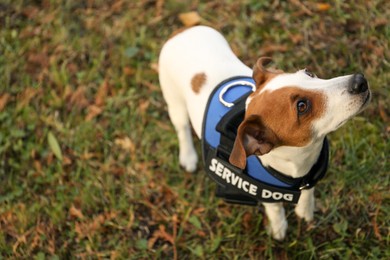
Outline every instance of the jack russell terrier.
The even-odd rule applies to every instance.
[[[328,79],[320,79],[306,69],[291,73],[266,68],[270,58],[259,58],[252,70],[241,62],[235,55],[222,35],[214,29],[204,26],[196,26],[183,31],[168,40],[162,48],[159,59],[159,80],[168,108],[169,115],[177,133],[179,144],[179,163],[187,172],[196,171],[198,157],[193,143],[190,122],[199,139],[206,139],[205,127],[215,131],[215,124],[211,123],[211,127],[205,126],[206,115],[213,121],[221,120],[229,107],[237,106],[236,98],[230,97],[235,90],[244,96],[242,117],[233,131],[233,139],[224,161],[215,158],[211,160],[207,170],[214,173],[214,178],[252,197],[259,194],[270,223],[269,231],[276,240],[283,240],[286,234],[287,224],[282,201],[293,201],[293,194],[275,192],[260,188],[251,182],[250,178],[262,179],[254,175],[263,175],[255,170],[251,173],[247,174],[253,163],[248,159],[255,156],[268,178],[284,177],[293,180],[302,178],[310,172],[321,156],[327,158],[328,153],[324,148],[327,134],[335,130],[366,107],[370,100],[371,96],[367,81],[361,73]],[[308,221],[313,220],[314,202],[314,189],[312,184],[300,189],[295,210],[298,217]],[[220,107],[206,111],[211,98],[221,82],[225,82],[214,98]],[[270,189],[283,186],[284,182],[279,180],[280,185],[268,180],[262,180]],[[206,140],[213,149],[219,144],[212,145],[213,141]],[[226,82],[226,79],[233,79],[234,83]],[[216,139],[222,139],[222,135],[218,133]],[[268,172],[278,172],[275,176]]]

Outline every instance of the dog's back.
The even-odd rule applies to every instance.
[[[171,117],[171,113],[177,114],[186,112],[197,135],[201,138],[201,128],[205,106],[210,93],[218,83],[232,76],[252,76],[252,70],[242,63],[235,55],[222,35],[214,29],[204,26],[197,26],[188,29],[178,34],[166,42],[162,49],[159,60],[159,72],[160,82],[164,97],[167,101]],[[182,114],[183,121],[185,116]]]

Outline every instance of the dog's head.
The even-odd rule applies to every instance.
[[[277,70],[269,70],[264,67],[272,60],[268,58],[259,58],[253,70],[253,77],[256,83],[256,91],[247,98],[245,118],[239,127],[233,149],[229,160],[234,165],[243,169],[246,165],[246,157],[253,154],[263,155],[280,146],[289,146],[302,147],[318,141],[322,141],[325,135],[337,129],[349,119],[364,109],[369,102],[371,95],[367,81],[361,73],[338,77],[326,80],[317,77],[306,69],[291,73],[287,73]]]

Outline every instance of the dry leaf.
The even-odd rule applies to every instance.
[[[327,3],[317,3],[316,5],[316,9],[319,11],[328,11],[331,7],[331,5]]]
[[[247,230],[251,230],[252,225],[251,221],[252,223],[252,214],[250,212],[246,212],[243,216],[242,219],[242,223],[246,231]]]
[[[36,7],[32,6],[28,6],[26,7],[22,10],[22,14],[29,18],[30,19],[34,19],[37,15],[39,13],[39,9]]]
[[[28,105],[33,98],[36,98],[37,94],[41,91],[40,90],[35,88],[29,87],[30,88],[26,88],[18,98],[17,110],[21,109]]]
[[[156,9],[156,17],[160,17],[162,15],[164,3],[164,0],[157,0],[155,5]]]
[[[47,24],[51,23],[54,19],[58,17],[57,14],[58,16],[58,10],[52,12],[50,12],[44,15],[41,20],[42,24]]]
[[[85,152],[84,153],[80,155],[80,158],[83,160],[89,160],[95,157],[95,158],[99,156],[98,155],[97,153]]]
[[[168,242],[174,245],[174,239],[172,235],[168,234],[165,230],[165,226],[161,225],[159,226],[159,230],[156,230],[153,234],[153,236],[149,239],[148,244],[148,248],[152,248],[155,243],[158,239],[163,239],[163,240]]]
[[[128,67],[124,67],[123,69],[123,73],[128,76],[131,76],[135,74],[136,70],[134,68]]]
[[[314,14],[302,3],[298,0],[290,0],[291,3],[295,5],[304,13],[311,16],[312,15]]]
[[[82,210],[77,209],[74,205],[72,205],[69,210],[69,213],[71,217],[75,217],[79,219],[83,219],[84,217],[84,216],[81,211]]]
[[[94,118],[99,115],[103,112],[103,109],[95,105],[90,105],[88,108],[88,114],[87,114],[85,119],[87,120],[85,121],[90,121]]]
[[[100,228],[103,223],[104,223],[106,219],[105,215],[101,214],[100,214],[93,219],[92,222],[76,222],[75,225],[75,231],[78,235],[78,238],[81,239],[85,237],[93,236]]]
[[[40,173],[42,172],[42,165],[40,161],[38,160],[34,160],[33,165],[35,170]]]
[[[203,231],[201,230],[197,230],[196,234],[201,237],[204,238],[208,235]]]
[[[147,87],[150,91],[158,91],[160,90],[159,86],[156,86],[158,85],[152,83],[145,80],[142,80],[141,83]]]
[[[388,122],[390,121],[389,116],[388,116],[384,105],[383,102],[380,101],[378,106],[379,114],[382,119],[384,122]]]
[[[85,88],[84,86],[80,86],[71,94],[70,98],[70,102],[68,104],[70,110],[73,106],[74,106],[80,109],[82,109],[88,106],[89,103],[85,95]]]
[[[261,47],[261,51],[263,55],[270,55],[275,52],[285,52],[289,49],[287,45],[268,44],[267,44],[266,43],[262,49]]]
[[[373,22],[371,23],[375,26],[373,27],[378,27],[385,26],[389,23],[387,18],[375,18]]]
[[[123,138],[118,138],[114,140],[115,144],[119,146],[124,150],[131,151],[129,152],[134,153],[135,151],[135,146],[131,139],[127,136]]]
[[[141,114],[145,114],[145,112],[146,112],[150,105],[150,101],[148,100],[141,100],[139,103],[138,107]]]
[[[202,207],[196,209],[194,209],[192,213],[193,215],[197,215],[198,216],[202,213],[206,211],[206,208]]]
[[[73,91],[70,85],[66,85],[62,93],[62,99],[67,100],[69,100],[71,96],[73,93]]]
[[[68,70],[71,74],[76,74],[79,70],[78,65],[75,63],[68,63],[70,64],[66,64],[68,65],[66,66]]]
[[[71,165],[72,163],[72,161],[70,157],[64,155],[63,158],[62,164],[65,166],[67,165]]]
[[[1,95],[0,98],[0,111],[2,111],[5,107],[7,104],[10,97],[11,96],[7,93],[5,93]]]
[[[116,2],[111,6],[111,10],[115,13],[121,11],[123,8],[123,0],[120,0]]]
[[[33,64],[40,65],[42,67],[47,67],[49,64],[49,58],[46,53],[31,53],[30,55],[29,53],[28,59],[27,57],[28,62]]]
[[[95,105],[101,107],[99,106],[103,106],[105,102],[109,88],[109,85],[107,80],[104,80],[100,87],[99,88],[95,96]]]
[[[159,69],[158,71],[158,63],[151,63],[150,66],[150,68],[154,71],[158,73]]]
[[[186,26],[188,27],[196,25],[200,23],[201,18],[197,12],[193,11],[191,12],[183,13],[179,14],[179,18],[182,23]]]
[[[80,238],[84,238],[86,235],[84,229],[85,231],[85,227],[82,223],[76,222],[75,224],[75,228],[74,228],[79,238],[80,240]]]
[[[303,35],[299,34],[291,34],[290,37],[291,41],[295,44],[297,44],[303,41],[304,38]]]

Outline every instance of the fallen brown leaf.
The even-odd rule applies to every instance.
[[[389,22],[387,18],[376,18],[373,22],[374,27],[379,27],[388,25]]]
[[[28,87],[30,88],[27,88],[22,92],[20,96],[17,97],[18,102],[17,106],[17,110],[21,109],[28,105],[33,98],[35,99],[41,90],[36,88]]]
[[[152,83],[145,80],[143,80],[141,81],[142,85],[146,86],[150,91],[158,91],[160,90],[159,86],[156,86],[158,85]]]
[[[331,5],[327,3],[317,3],[316,5],[316,9],[319,11],[328,11],[331,7]]]
[[[75,217],[79,219],[84,219],[84,215],[82,214],[81,210],[77,209],[74,205],[72,205],[69,210],[69,214],[71,217]]]
[[[157,0],[155,5],[156,9],[156,17],[160,17],[162,15],[163,9],[164,4],[165,0]]]
[[[37,15],[39,13],[39,9],[36,7],[32,6],[28,6],[26,7],[22,10],[22,14],[29,18],[30,19],[34,19]]]
[[[118,0],[120,1],[116,1],[111,7],[112,12],[116,13],[122,10],[123,6],[123,2],[124,4],[123,0]]]
[[[183,13],[179,14],[179,19],[183,24],[184,25],[188,27],[196,25],[200,23],[201,19],[201,18],[197,12],[193,11],[191,12]]]
[[[149,238],[148,245],[149,246],[147,247],[152,248],[155,242],[159,239],[161,239],[168,242],[173,245],[174,244],[174,240],[173,236],[167,233],[165,229],[165,226],[161,225],[160,225],[158,230],[155,231],[152,236],[150,240]]]
[[[130,153],[134,153],[135,151],[135,146],[131,139],[127,136],[123,138],[119,138],[115,139],[114,143],[124,150],[130,151]]]
[[[128,67],[124,67],[123,69],[123,73],[128,76],[131,76],[135,74],[136,70],[134,68]]]
[[[109,88],[109,85],[107,80],[104,80],[100,86],[95,96],[95,105],[100,107],[100,106],[104,105],[108,92]]]
[[[101,227],[103,223],[107,220],[113,219],[112,218],[112,216],[108,213],[106,214],[101,214],[96,216],[91,220],[93,221],[76,222],[75,225],[75,231],[77,234],[79,239],[86,237],[90,237],[94,235]]]
[[[313,15],[312,11],[306,7],[303,3],[300,2],[302,1],[296,0],[290,0],[290,2],[299,8],[300,8],[301,11],[306,14],[311,16],[312,15]]]
[[[87,114],[85,119],[86,121],[90,121],[94,118],[99,115],[103,112],[103,109],[98,106],[94,105],[90,105],[89,107],[88,105],[88,114]]]
[[[1,95],[0,98],[0,111],[2,111],[5,107],[7,104],[9,100],[10,96],[8,93],[5,93]]]
[[[252,218],[252,214],[249,212],[247,212],[243,215],[242,219],[242,223],[246,231],[247,230],[251,230],[252,224],[251,225]]]
[[[45,53],[31,53],[30,55],[29,53],[28,59],[27,57],[28,62],[38,65],[40,65],[42,67],[47,67],[49,63],[49,58],[47,54]]]
[[[154,71],[158,73],[159,69],[158,71],[158,63],[151,63],[150,66],[150,68]]]
[[[140,100],[138,107],[141,114],[145,114],[145,113],[149,107],[150,105],[150,101],[148,100]]]
[[[208,235],[203,231],[201,230],[197,230],[196,233],[197,235],[203,238],[204,238]]]
[[[388,116],[384,106],[383,102],[379,102],[378,108],[380,117],[381,117],[384,122],[388,122],[390,121],[389,116]]]
[[[71,161],[70,157],[66,156],[63,156],[63,159],[62,164],[65,166],[73,164],[72,163],[72,159]]]
[[[70,110],[73,106],[74,106],[80,109],[82,109],[88,106],[89,103],[86,97],[86,93],[85,95],[86,90],[84,86],[79,86],[70,96],[70,101],[68,104]]]
[[[267,44],[262,48],[261,47],[261,51],[263,55],[270,55],[275,52],[285,52],[289,49],[287,45],[268,44]]]

